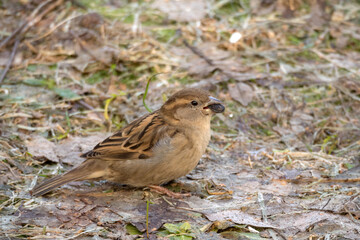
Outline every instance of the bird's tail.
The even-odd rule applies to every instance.
[[[62,175],[57,176],[43,182],[35,186],[30,192],[33,196],[40,196],[45,194],[56,188],[73,181],[78,181],[91,179],[100,177],[103,175],[103,171],[102,171],[98,169],[91,168],[95,165],[93,164],[86,164],[86,162],[85,162],[78,167]]]

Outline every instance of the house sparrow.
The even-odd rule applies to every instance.
[[[96,179],[104,179],[137,187],[160,185],[185,175],[194,169],[205,151],[210,139],[210,121],[213,114],[222,112],[226,109],[219,100],[210,96],[209,92],[198,89],[189,88],[180,91],[171,96],[160,109],[138,119],[98,144],[90,151],[80,156],[87,159],[77,167],[62,175],[57,176],[34,187],[31,195],[38,196],[43,195],[55,188],[72,181]]]

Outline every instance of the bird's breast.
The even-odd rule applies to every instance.
[[[184,175],[191,171],[194,167],[195,168],[201,157],[204,153],[209,142],[210,138],[210,131],[196,130],[191,130],[183,133],[183,135],[179,135],[179,139],[173,139],[172,147],[174,147],[173,152],[169,151],[169,155],[173,155],[167,159],[172,159],[170,161],[178,164],[180,169],[183,165],[187,172]]]
[[[210,139],[210,131],[202,131],[198,132],[194,130],[190,132],[182,132],[178,134],[172,138],[169,138],[160,144],[154,153],[154,160],[158,162],[157,166],[160,171],[164,173],[164,182],[174,179],[178,178],[187,174],[195,168],[199,161],[201,157],[204,153]]]
[[[132,160],[122,162],[121,167],[116,163],[112,168],[114,178],[109,180],[120,182],[134,186],[146,186],[152,184],[162,184],[178,178],[187,174],[195,168],[204,152],[209,141],[210,137],[210,131],[198,131],[194,130],[190,132],[180,130],[173,136],[168,136],[161,139],[156,145],[153,150],[153,155],[150,159]]]

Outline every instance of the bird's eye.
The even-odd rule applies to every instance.
[[[190,103],[194,106],[197,106],[198,104],[198,102],[197,101],[193,101]]]

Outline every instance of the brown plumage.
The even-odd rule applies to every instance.
[[[225,108],[219,100],[211,97],[207,91],[196,89],[184,89],[171,96],[159,110],[144,116],[134,121],[110,137],[96,145],[94,149],[82,155],[86,160],[77,167],[64,174],[48,180],[34,187],[31,193],[35,196],[42,195],[57,187],[72,181],[95,179],[104,179],[137,187],[162,184],[185,175],[194,169],[205,150],[210,138],[210,122],[212,114],[223,112]]]

